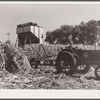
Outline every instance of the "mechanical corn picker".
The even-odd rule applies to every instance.
[[[45,52],[45,56],[44,56],[39,53],[41,51],[37,50],[31,46],[32,43],[38,43],[44,38],[40,36],[43,36],[43,30],[41,34],[40,28],[41,29],[42,28],[37,26],[39,25],[32,23],[25,23],[27,24],[18,25],[17,27],[18,43],[18,44],[20,47],[24,47],[26,44],[30,45],[31,49],[32,52],[34,52],[33,55],[37,54],[37,56],[35,59],[33,56],[33,58],[29,60],[31,65],[36,65],[36,67],[40,64],[41,64],[41,59],[42,61],[42,62],[46,62],[46,63],[42,63],[42,64],[47,65],[54,65],[56,67],[57,71],[58,72],[62,72],[66,74],[66,75],[71,74],[71,75],[75,73],[79,73],[84,74],[88,72],[91,66],[95,65],[95,74],[98,79],[100,79],[100,71],[99,73],[100,67],[100,50],[83,50],[76,47],[74,47],[70,45],[71,46],[66,46],[66,48],[61,50],[57,53],[55,54],[57,55],[48,55],[45,50],[44,47],[44,45],[40,43],[39,45],[39,49],[40,49],[41,46],[43,49],[44,54]],[[57,57],[54,60],[50,59],[52,57]]]

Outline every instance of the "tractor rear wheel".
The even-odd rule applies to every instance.
[[[90,69],[90,65],[88,64],[78,64],[76,68],[76,72],[82,74],[86,74]]]
[[[65,53],[63,53],[59,55],[56,60],[56,66],[57,72],[62,72],[66,74],[66,75],[70,74],[71,76],[74,72],[74,63],[73,58],[69,55]]]
[[[100,80],[100,66],[97,66],[95,70],[95,75],[98,80]]]

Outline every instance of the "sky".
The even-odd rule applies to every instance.
[[[81,23],[81,21],[88,22],[90,20],[100,20],[100,2],[99,4],[91,3],[93,4],[87,3],[89,4],[85,3],[86,4],[82,3],[79,4],[75,3],[56,3],[36,3],[32,2],[34,3],[0,3],[0,41],[1,41],[5,42],[8,38],[7,33],[10,33],[10,39],[12,43],[15,43],[17,35],[16,34],[16,29],[18,24],[20,24],[30,22],[37,23],[38,25],[43,27],[44,31],[45,34],[47,31],[51,31],[55,29],[60,27],[62,25],[77,25]]]

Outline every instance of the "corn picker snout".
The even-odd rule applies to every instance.
[[[3,69],[5,69],[9,72],[14,74],[15,73],[19,72],[21,68],[20,64],[21,66],[21,63],[18,63],[21,61],[22,62],[23,59],[21,54],[21,52],[19,56],[18,54],[18,50],[17,52],[15,47],[11,47],[13,46],[10,44],[6,44],[2,43],[2,48],[1,45],[0,46],[1,47],[0,50],[1,50],[0,53],[0,67],[1,71]]]
[[[15,54],[16,56],[15,52],[16,53],[15,51],[16,50],[10,47],[8,47],[10,46],[6,44],[5,46],[4,44],[4,56],[5,64],[5,68],[8,72],[13,73],[14,73],[18,72],[20,67],[19,66],[16,59]]]

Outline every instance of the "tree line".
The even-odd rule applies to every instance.
[[[95,43],[99,43],[100,41],[100,21],[92,20],[88,21],[87,23],[83,22],[82,22],[78,25],[73,25],[75,26],[71,25],[63,25],[59,28],[56,29],[52,31],[47,31],[46,33],[46,37],[45,41],[50,43],[51,44],[69,44],[70,42],[74,44],[83,44],[83,45],[85,44],[90,45],[94,45]]]

